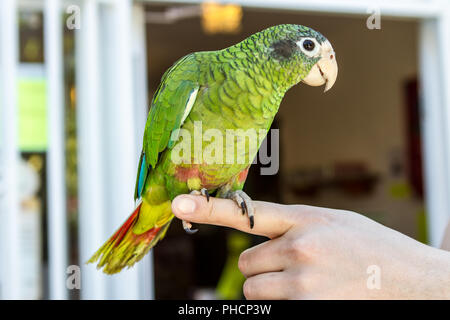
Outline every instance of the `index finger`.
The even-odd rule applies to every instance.
[[[252,201],[255,212],[255,223],[253,228],[250,228],[249,220],[247,216],[242,214],[242,210],[237,205],[234,201],[227,199],[213,198],[212,196],[208,202],[205,197],[193,195],[180,195],[175,198],[172,203],[172,212],[180,219],[196,223],[203,223],[229,227],[249,233],[264,236],[271,238],[275,238],[284,234],[295,224],[294,213],[292,207],[285,205],[259,201]]]

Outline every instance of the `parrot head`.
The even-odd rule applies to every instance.
[[[335,53],[331,44],[322,34],[308,27],[297,25],[287,24],[272,27],[262,31],[263,39],[265,45],[264,56],[271,61],[272,68],[282,75],[287,82],[287,88],[300,82],[313,86],[318,86],[325,85],[325,91],[329,90],[333,85],[337,77],[338,70]]]

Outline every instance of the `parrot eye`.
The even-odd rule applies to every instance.
[[[320,46],[316,39],[312,38],[304,38],[302,39],[296,43],[301,50],[304,54],[310,57],[314,57],[317,56],[320,50]]]
[[[314,42],[308,39],[303,42],[303,48],[308,51],[312,51],[313,50],[315,46]]]

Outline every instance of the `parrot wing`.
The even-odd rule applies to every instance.
[[[175,130],[179,129],[187,117],[195,102],[199,87],[197,71],[197,63],[190,54],[182,58],[166,71],[154,95],[151,106],[145,129],[143,147],[139,164],[139,168],[136,181],[135,194],[135,200],[141,196],[149,172],[150,166],[154,168],[158,160],[159,154],[167,148],[172,148],[177,139],[177,135],[173,134]]]
[[[135,195],[135,200],[139,199],[133,212],[125,222],[103,245],[91,258],[88,262],[92,263],[99,261],[96,268],[103,268],[103,272],[110,274],[117,273],[127,266],[131,266],[142,258],[158,241],[164,237],[173,216],[171,210],[169,199],[153,197],[151,203],[141,198],[147,180],[150,176],[150,171],[155,168],[158,161],[159,154],[167,148],[172,148],[177,138],[176,136],[172,136],[173,131],[181,127],[193,106],[199,89],[198,79],[198,64],[191,54],[176,62],[164,75],[152,101],[144,135],[143,150],[141,154],[136,182]]]

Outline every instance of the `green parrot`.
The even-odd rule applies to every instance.
[[[338,70],[334,51],[329,41],[319,32],[301,25],[285,24],[271,27],[250,36],[241,42],[222,50],[190,53],[182,58],[166,71],[153,98],[145,129],[135,190],[136,207],[128,219],[92,257],[87,263],[98,262],[97,268],[108,274],[120,272],[124,267],[131,267],[145,255],[165,234],[174,216],[171,210],[171,202],[177,195],[191,193],[205,195],[209,201],[210,195],[234,200],[249,218],[250,228],[254,225],[254,209],[249,196],[242,191],[248,170],[262,141],[258,140],[256,149],[249,150],[247,142],[236,147],[227,143],[220,145],[225,153],[230,151],[225,148],[231,148],[238,155],[245,156],[245,161],[194,161],[199,150],[195,148],[196,141],[188,141],[190,136],[195,135],[197,123],[201,123],[202,132],[212,129],[224,134],[230,130],[255,130],[267,134],[284,95],[288,89],[301,81],[312,86],[325,85],[325,92],[332,87],[336,79]],[[212,140],[201,145],[200,152],[210,152]],[[183,227],[189,233],[195,232],[188,221],[183,221]],[[174,161],[182,153],[182,161]],[[183,143],[186,148],[179,150]]]

